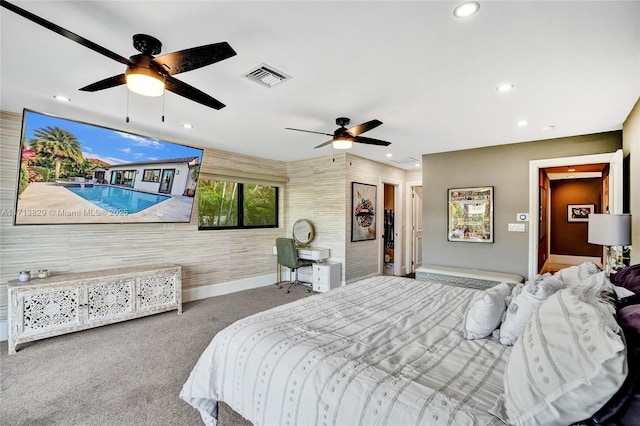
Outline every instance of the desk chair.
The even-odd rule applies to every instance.
[[[287,289],[286,293],[289,293],[292,286],[297,285],[302,285],[302,283],[298,281],[298,268],[312,265],[312,261],[298,258],[295,243],[292,238],[276,238],[277,260],[279,264],[290,269],[291,274],[295,274],[295,280],[290,280],[291,283]],[[279,288],[282,288],[282,284],[279,284]],[[308,289],[306,290],[309,292],[312,290]]]

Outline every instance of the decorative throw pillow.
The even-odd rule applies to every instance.
[[[640,417],[640,305],[635,304],[625,307],[619,310],[617,314],[618,322],[622,328],[626,341],[629,372],[625,381],[617,393],[590,419],[593,424],[603,424],[607,423],[625,425],[629,425],[638,424]]]
[[[623,287],[637,294],[640,294],[640,264],[636,264],[623,269],[614,274],[611,275],[611,280],[613,284]]]
[[[500,343],[504,345],[513,345],[521,335],[527,322],[532,314],[539,308],[546,299],[557,291],[562,288],[562,282],[555,276],[548,274],[542,276],[538,276],[535,280],[527,282],[519,293],[517,287],[514,291],[513,297],[507,308],[505,317],[500,327],[499,336]]]
[[[506,306],[505,298],[511,294],[511,289],[508,283],[501,283],[493,287],[484,291],[473,299],[466,310],[463,322],[463,336],[467,339],[481,339],[488,336],[499,326],[502,315],[505,310]]]
[[[581,264],[562,269],[555,274],[554,275],[562,281],[565,287],[576,285],[581,283],[592,275],[599,273],[601,270],[594,262],[585,262]]]
[[[544,302],[528,321],[521,339],[516,342],[506,366],[504,378],[505,390],[502,410],[497,406],[497,414],[502,413],[510,425],[566,425],[589,418],[609,400],[621,386],[627,375],[626,351],[624,341],[614,317],[614,308],[599,297],[605,281],[592,280],[589,285],[571,287],[557,292]]]

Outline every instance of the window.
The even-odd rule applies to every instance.
[[[142,181],[149,182],[159,182],[160,170],[161,169],[144,169],[143,174]]]
[[[121,170],[123,171],[118,170],[111,173],[111,184],[116,185],[122,185],[132,187],[134,187],[134,183],[136,172],[136,170]]]
[[[267,185],[198,179],[198,224],[200,230],[216,229],[274,228],[278,226],[278,187]]]

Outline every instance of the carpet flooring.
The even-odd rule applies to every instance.
[[[178,398],[181,388],[200,355],[216,333],[236,320],[309,295],[305,287],[295,286],[290,293],[273,285],[183,304],[183,314],[179,315],[174,311],[19,345],[17,354],[7,356],[7,341],[0,342],[0,424],[5,425],[62,425],[113,426],[136,425],[202,425],[198,411]],[[244,426],[250,423],[221,403],[219,426]]]

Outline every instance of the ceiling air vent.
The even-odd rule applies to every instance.
[[[267,87],[272,87],[281,83],[291,78],[292,77],[272,67],[265,64],[261,64],[245,74],[245,77],[252,81],[253,81]]]
[[[417,159],[412,157],[402,157],[404,158],[400,158],[392,160],[391,161],[397,164],[401,165],[405,165],[409,163],[418,163],[421,161]]]

